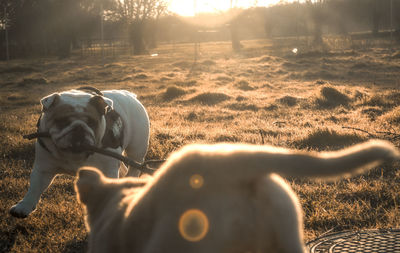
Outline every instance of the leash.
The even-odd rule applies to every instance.
[[[167,160],[148,160],[141,164],[136,162],[129,158],[114,152],[90,145],[85,144],[80,147],[81,151],[88,151],[92,153],[97,153],[114,158],[121,161],[130,166],[141,171],[141,172],[146,173],[152,175],[157,171],[157,169],[150,167],[149,164],[161,164],[165,162]],[[47,132],[37,132],[31,134],[25,135],[24,134],[22,138],[30,140],[37,138],[50,138],[50,134]]]

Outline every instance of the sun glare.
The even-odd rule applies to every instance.
[[[244,8],[248,8],[254,6],[270,6],[284,1],[280,0],[171,0],[169,10],[172,12],[182,16],[193,16],[197,13],[207,13],[220,12],[227,11],[231,6],[231,1],[233,7]],[[298,0],[287,0],[284,2],[292,2]]]

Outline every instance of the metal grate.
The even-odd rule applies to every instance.
[[[386,229],[384,230],[375,230],[351,231],[331,233],[307,243],[310,253],[359,253],[363,252],[374,253],[400,253],[400,229]]]

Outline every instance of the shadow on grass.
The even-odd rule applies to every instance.
[[[28,232],[25,227],[20,225],[16,225],[14,228],[8,231],[1,231],[0,238],[0,251],[3,252],[12,252],[12,249],[16,241],[16,239],[19,234],[26,235],[28,234]]]
[[[87,236],[86,238],[82,240],[78,240],[74,239],[68,242],[67,243],[63,251],[61,252],[66,253],[76,253],[87,252]]]
[[[21,143],[21,144],[10,147],[4,149],[0,148],[1,153],[3,153],[4,157],[8,159],[23,160],[32,160],[35,154],[35,150],[34,145],[33,143]]]

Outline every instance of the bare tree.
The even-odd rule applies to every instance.
[[[306,3],[310,5],[311,14],[310,12],[312,23],[313,21],[313,36],[314,36],[313,40],[313,44],[317,46],[319,46],[323,44],[322,33],[322,24],[324,20],[323,11],[322,13],[323,7],[323,0],[307,0]]]
[[[168,4],[166,0],[116,0],[116,12],[120,17],[128,26],[130,30],[130,38],[133,46],[134,54],[136,55],[145,53],[146,51],[144,40],[144,32],[145,26],[148,21],[157,19],[161,15],[166,11]]]
[[[0,28],[4,29],[5,33],[5,47],[6,55],[5,59],[8,60],[9,60],[9,47],[8,28],[9,19],[8,16],[8,10],[6,9],[10,9],[12,7],[10,2],[9,1],[5,1],[0,4]]]
[[[236,50],[236,52],[241,50],[242,46],[240,42],[238,31],[239,21],[238,22],[238,17],[234,15],[234,13],[236,6],[237,0],[230,0],[230,11],[233,16],[229,25],[231,35],[232,47],[235,52]]]
[[[149,47],[152,48],[156,48],[157,46],[157,41],[156,36],[158,32],[159,24],[160,17],[168,12],[167,9],[168,5],[167,3],[165,4],[161,4],[156,7],[154,20],[149,25],[149,29],[146,30],[152,30],[150,31],[149,40]]]
[[[378,35],[381,21],[382,15],[380,11],[380,7],[381,3],[379,0],[374,0],[371,2],[372,20],[372,32],[374,35]]]

